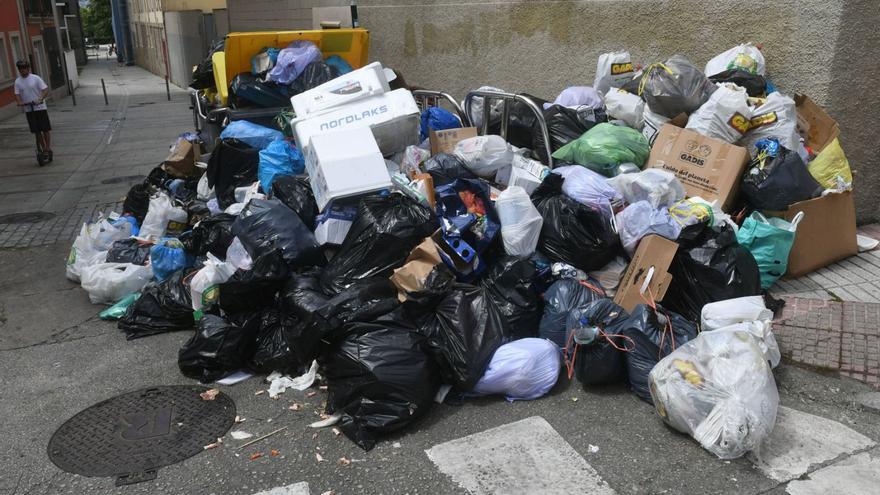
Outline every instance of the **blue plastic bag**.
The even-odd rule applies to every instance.
[[[455,115],[445,109],[438,107],[430,107],[421,112],[421,121],[420,140],[426,140],[429,136],[429,131],[433,130],[437,131],[441,130],[459,128],[461,127],[461,123]]]
[[[787,270],[788,258],[795,239],[797,225],[803,216],[802,211],[790,223],[780,218],[768,218],[756,211],[746,219],[736,235],[739,244],[749,250],[757,263],[760,272],[761,284],[761,289],[769,289]]]
[[[150,258],[151,266],[155,277],[159,282],[163,281],[175,272],[184,268],[194,265],[194,257],[186,253],[181,242],[175,238],[163,238],[160,242],[153,246],[150,251]]]
[[[278,55],[280,51],[278,48],[264,48],[262,51],[252,57],[251,62],[252,68],[252,72],[255,76],[272,69],[277,62]]]
[[[324,60],[322,54],[314,42],[299,40],[291,43],[288,47],[281,50],[278,55],[274,66],[267,75],[267,79],[282,85],[287,85],[293,82],[305,69],[310,63]]]
[[[117,227],[124,222],[128,222],[131,226],[131,236],[138,236],[140,227],[137,221],[137,219],[130,215],[123,215],[116,220],[112,222],[113,226]]]
[[[337,69],[340,75],[347,74],[353,70],[352,66],[344,59],[338,55],[333,55],[328,57],[324,62],[328,65]]]
[[[472,390],[478,395],[504,394],[509,401],[536,399],[548,393],[556,383],[561,369],[561,360],[559,347],[549,340],[536,338],[524,338],[503,345],[496,350],[483,376]]]
[[[263,191],[267,193],[271,190],[271,186],[273,181],[276,176],[290,176],[303,174],[305,168],[303,155],[293,144],[285,140],[278,140],[272,142],[264,149],[259,152],[259,160],[258,177]]]
[[[283,139],[283,134],[277,130],[259,125],[246,120],[237,120],[229,123],[221,133],[221,139],[237,139],[245,143],[254,148],[262,150],[268,146],[271,142]]]

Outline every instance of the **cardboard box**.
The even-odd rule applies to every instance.
[[[709,201],[718,200],[724,211],[732,206],[737,194],[742,175],[750,159],[748,151],[744,148],[702,135],[693,131],[666,124],[661,129],[652,148],[646,167],[663,169],[674,173],[682,184],[688,197],[699,196]]]
[[[347,205],[338,205],[334,204],[318,215],[316,219],[315,237],[319,245],[331,244],[340,245],[342,244],[357,215],[357,206]]]
[[[163,162],[163,169],[170,175],[177,178],[197,177],[204,171],[196,166],[197,153],[199,158],[201,155],[200,144],[195,144],[183,138],[178,139]]]
[[[804,216],[798,226],[794,243],[789,256],[786,278],[792,278],[804,275],[835,262],[858,253],[856,219],[852,192],[834,194],[796,203],[785,212],[764,212],[769,216],[781,217],[790,222],[798,212],[804,212]]]
[[[370,130],[364,127],[316,135],[312,137],[305,156],[305,164],[319,211],[323,211],[334,200],[353,197],[389,188],[392,184],[385,161]]]
[[[653,294],[654,302],[661,302],[672,280],[672,276],[668,273],[669,267],[678,248],[677,243],[656,235],[648,235],[641,239],[633,258],[624,274],[613,301],[630,313],[638,304],[644,304]],[[651,278],[646,286],[646,290],[642,294],[642,289],[649,274]]]
[[[429,135],[431,156],[440,153],[452,153],[456,145],[459,141],[478,136],[477,128],[473,127],[466,127],[464,128],[451,129],[436,131],[430,130]]]
[[[391,90],[388,81],[389,74],[379,62],[374,62],[311,89],[298,94],[291,97],[291,105],[295,115],[300,118],[306,117],[332,108],[348,104],[354,101],[372,96],[383,94]]]
[[[798,94],[794,97],[798,114],[798,131],[804,137],[806,145],[812,149],[816,155],[820,152],[837,137],[839,136],[840,132],[838,123],[831,117],[818,105],[807,96]]]

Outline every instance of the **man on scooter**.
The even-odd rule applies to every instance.
[[[14,86],[15,97],[18,105],[24,107],[30,131],[35,134],[39,148],[43,150],[48,161],[52,161],[52,154],[50,133],[51,127],[46,105],[44,101],[49,92],[49,86],[37,75],[31,73],[29,61],[19,60],[16,65],[20,75],[15,81]]]

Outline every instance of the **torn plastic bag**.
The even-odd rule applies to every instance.
[[[219,300],[219,285],[227,281],[234,273],[237,268],[230,263],[221,261],[209,253],[203,265],[192,278],[190,283],[191,291],[191,298],[193,310],[198,311],[211,307]]]
[[[334,79],[340,75],[338,68],[323,61],[315,61],[306,66],[304,70],[290,85],[290,94],[295,95],[315,88]]]
[[[506,320],[511,338],[537,337],[542,313],[542,303],[535,285],[537,270],[532,260],[519,258],[512,256],[502,256],[495,261],[477,282],[488,294]]]
[[[151,243],[132,238],[120,240],[114,242],[107,253],[106,261],[114,263],[129,263],[137,265],[146,265],[150,258],[150,253]]]
[[[679,248],[670,266],[669,272],[673,278],[663,299],[664,306],[695,322],[699,320],[701,308],[708,303],[740,297],[760,294],[760,272],[754,258],[745,247],[739,245],[736,239],[736,235],[732,228],[726,225],[714,228],[702,223],[683,228],[678,239]]]
[[[223,130],[220,136],[221,139],[235,139],[257,149],[262,150],[268,147],[273,141],[284,140],[283,134],[277,130],[259,125],[246,120],[237,120],[229,123]]]
[[[692,64],[683,56],[679,54],[672,57],[665,62],[652,64],[646,68],[639,85],[639,95],[645,99],[648,107],[654,112],[671,119],[682,113],[691,114],[707,101],[716,88],[707,78],[705,74]]]
[[[508,401],[537,399],[547,394],[557,382],[560,373],[561,363],[559,348],[551,341],[535,338],[523,338],[503,345],[496,350],[483,376],[473,389],[473,393],[481,395],[504,395]]]
[[[577,380],[586,386],[599,386],[622,382],[626,379],[626,371],[625,352],[631,348],[622,334],[623,325],[629,316],[625,310],[606,297],[576,308],[569,312],[566,325],[568,333],[566,351],[574,354],[572,366]],[[582,343],[578,342],[578,334],[571,335],[572,331],[578,327],[591,329],[595,332],[591,341]]]
[[[851,187],[853,181],[852,174],[849,163],[837,138],[834,138],[808,165],[808,171],[820,185],[826,189],[840,189],[842,186],[847,187]]]
[[[532,201],[544,220],[538,247],[539,251],[553,261],[564,262],[586,271],[598,269],[602,267],[614,258],[619,248],[619,239],[610,222],[603,213],[586,206],[563,194],[563,183],[565,179],[560,175],[550,173],[532,195]]]
[[[190,378],[196,379],[203,383],[213,382],[230,373],[237,371],[245,366],[253,352],[256,335],[215,315],[206,314],[198,322],[196,333],[183,345],[178,354],[178,365],[182,374]]]
[[[342,245],[320,276],[320,286],[325,293],[336,294],[359,279],[377,276],[389,277],[395,268],[401,266],[412,249],[435,231],[438,226],[437,218],[431,210],[408,197],[400,194],[392,194],[386,197],[370,196],[361,199],[357,215]]]
[[[468,169],[466,164],[462,158],[454,154],[438,153],[424,161],[424,168],[431,176],[434,182],[435,187],[439,187],[453,182],[458,179],[476,179],[477,177]]]
[[[556,168],[553,173],[560,175],[565,179],[562,186],[563,193],[578,202],[592,208],[606,212],[609,217],[612,213],[612,206],[622,201],[623,197],[611,184],[605,177],[591,170],[581,166],[575,165]]]
[[[115,224],[102,216],[94,223],[83,223],[79,234],[74,241],[66,262],[66,275],[69,280],[80,282],[81,272],[85,267],[106,261],[108,251],[116,241],[127,239],[131,234],[131,225],[127,222]]]
[[[533,204],[529,196],[524,189],[518,186],[510,186],[498,195],[495,204],[501,228],[501,235],[505,251],[508,255],[517,256],[529,256],[534,253],[538,243],[543,223],[543,219]]]
[[[730,69],[708,77],[714,83],[732,83],[746,90],[748,96],[762,98],[766,95],[767,89],[767,81],[762,75],[754,74],[743,70],[735,69]]]
[[[806,165],[798,154],[782,146],[774,140],[761,140],[756,143],[757,155],[744,175],[741,184],[741,193],[748,205],[757,210],[781,211],[798,202],[821,196],[823,188],[811,175]]]
[[[424,110],[421,114],[420,141],[428,139],[430,130],[436,131],[450,129],[461,128],[461,123],[457,116],[445,109],[433,106]]]
[[[323,265],[325,261],[313,234],[294,211],[277,199],[269,200],[254,199],[249,201],[233,224],[232,229],[252,258],[256,259],[265,254],[277,249],[291,269],[319,265]]]
[[[120,299],[114,304],[99,313],[99,317],[103,320],[108,321],[114,321],[120,319],[125,313],[128,307],[134,303],[140,296],[140,292],[135,292]]]
[[[739,140],[738,145],[746,148],[754,159],[759,151],[755,148],[759,140],[771,138],[778,140],[781,145],[790,150],[798,150],[800,143],[800,136],[797,130],[798,115],[795,100],[778,92],[773,92],[767,96],[761,105],[753,108],[748,132]]]
[[[302,176],[295,177],[287,176],[281,176],[275,178],[272,184],[271,194],[271,198],[279,200],[295,212],[310,230],[314,230],[318,213],[318,209],[308,177]]]
[[[193,256],[204,256],[209,253],[219,258],[223,259],[234,237],[232,230],[232,225],[236,217],[225,213],[221,213],[201,220],[188,232],[181,235],[179,239],[187,253]]]
[[[644,124],[643,116],[645,107],[645,103],[643,99],[636,95],[623,90],[612,87],[605,93],[605,102],[608,118],[621,120],[634,129],[641,130]]]
[[[439,218],[444,239],[448,241],[459,239],[465,242],[478,254],[482,253],[491,243],[500,230],[501,225],[493,203],[490,199],[490,193],[488,185],[481,180],[467,179],[459,179],[447,185],[436,187],[435,193],[436,199],[436,213]]]
[[[250,73],[240,73],[234,77],[230,84],[229,99],[229,105],[235,109],[251,107],[254,106],[262,108],[290,107],[290,97],[282,88],[271,82],[264,82],[259,79]]]
[[[590,107],[570,108],[560,105],[551,105],[543,110],[543,114],[550,140],[550,149],[552,154],[564,146],[580,137],[586,132],[597,124],[597,120],[594,110]],[[532,139],[530,145],[537,157],[542,163],[547,164],[548,160],[543,134],[536,122],[532,129]]]
[[[501,136],[493,135],[485,135],[465,139],[455,144],[454,154],[462,158],[467,169],[478,176],[486,178],[493,178],[498,170],[510,164],[513,158],[513,151],[511,147]]]
[[[640,168],[644,165],[650,152],[650,148],[646,139],[640,132],[630,128],[606,123],[600,123],[593,127],[577,139],[567,144],[552,154],[553,158],[573,163],[578,163],[606,176],[616,175],[617,166],[623,163],[633,163]]]
[[[194,257],[185,251],[181,242],[173,238],[165,238],[150,248],[150,261],[155,277],[158,281],[162,281],[175,272],[192,266],[195,262]]]
[[[604,53],[599,56],[593,86],[600,94],[604,94],[608,92],[610,88],[618,88],[632,80],[635,75],[634,69],[629,51],[618,51],[614,52]]]
[[[658,362],[672,352],[697,336],[697,330],[694,324],[682,316],[657,305],[655,309],[645,304],[640,304],[634,308],[628,319],[622,323],[622,334],[629,339],[628,344],[630,351],[625,353],[629,383],[633,392],[645,401],[651,401],[651,394],[649,390],[649,373]]]
[[[745,90],[733,84],[718,84],[716,90],[704,104],[691,114],[685,127],[705,136],[731,143],[737,142],[749,129],[752,108],[747,103],[748,96]]]
[[[153,277],[153,271],[149,265],[145,266],[128,263],[99,263],[83,268],[81,276],[81,284],[83,289],[87,291],[90,301],[94,304],[112,304],[127,295],[141,290]]]
[[[258,177],[263,191],[267,192],[271,191],[271,187],[274,179],[280,176],[291,176],[303,174],[305,169],[305,164],[303,155],[291,142],[284,140],[278,140],[272,142],[264,149],[259,152],[259,156]]]
[[[749,296],[711,303],[704,306],[701,312],[701,328],[703,332],[721,330],[745,331],[750,333],[756,340],[765,358],[769,362],[771,367],[775,367],[780,363],[781,357],[779,348],[772,330],[773,311],[767,308],[763,296]]]
[[[616,215],[616,222],[622,246],[629,256],[633,256],[640,240],[647,235],[655,234],[673,241],[677,239],[681,229],[679,223],[672,218],[668,210],[664,208],[656,208],[646,201],[639,201],[628,206]]]
[[[430,410],[439,385],[439,373],[433,359],[423,350],[425,338],[403,319],[385,317],[370,323],[359,322],[347,325],[348,336],[331,352],[327,354],[322,363],[328,386],[328,412],[343,414],[338,426],[346,436],[365,450],[371,450],[380,437],[405,427],[424,415]]]
[[[234,191],[236,187],[251,185],[257,178],[259,162],[259,150],[237,140],[227,140],[221,139],[216,144],[209,159],[206,172],[210,187],[215,189],[219,206],[224,209],[235,203]]]
[[[714,331],[702,333],[693,340],[681,346],[657,364],[650,373],[650,389],[654,404],[663,421],[677,430],[691,435],[702,447],[723,459],[734,459],[760,447],[769,436],[775,424],[779,398],[774,377],[755,340],[746,332],[737,331],[723,332]]]
[[[124,331],[128,340],[139,338],[160,333],[191,329],[194,325],[192,306],[190,296],[189,277],[192,272],[182,270],[175,273],[163,282],[149,282],[141,291],[141,295],[127,310],[118,323],[118,328]]]
[[[544,294],[544,312],[539,325],[539,336],[552,341],[560,347],[565,347],[566,343],[567,331],[566,325],[569,312],[577,308],[583,307],[603,297],[603,295],[577,280],[571,279],[560,279],[552,284]]]
[[[301,74],[302,74],[308,65],[314,62],[320,62],[323,58],[319,48],[312,41],[298,40],[291,43],[279,52],[275,66],[271,69],[267,75],[267,79],[283,85],[289,85]]]
[[[123,215],[132,215],[137,221],[138,225],[142,225],[149,209],[150,197],[150,188],[147,184],[141,183],[131,187],[126,195],[123,205]]]
[[[254,310],[274,305],[276,295],[283,286],[289,275],[290,271],[279,250],[274,250],[254,258],[253,267],[248,270],[239,269],[224,283],[219,284],[219,306],[226,313],[230,314]]]
[[[710,77],[728,70],[740,70],[763,76],[765,73],[765,61],[760,49],[749,43],[745,43],[734,47],[712,58],[705,66],[705,74]]]
[[[804,215],[801,211],[795,216],[792,223],[780,218],[768,218],[759,212],[755,210],[744,222],[736,235],[739,244],[749,250],[757,263],[760,271],[761,283],[761,288],[767,291],[786,271],[790,252],[794,243],[797,225]]]
[[[632,174],[622,174],[608,179],[608,184],[621,194],[626,203],[633,204],[640,201],[647,201],[653,208],[666,208],[670,207],[685,197],[685,190],[675,175],[665,170],[651,168]]]

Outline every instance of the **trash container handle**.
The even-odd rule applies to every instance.
[[[549,133],[542,109],[536,102],[526,95],[500,92],[475,90],[468,93],[464,101],[464,112],[471,123],[476,122],[472,113],[472,104],[475,97],[483,97],[482,124],[479,130],[479,135],[487,135],[490,117],[490,101],[499,100],[503,101],[501,127],[501,137],[507,140],[507,131],[509,122],[511,102],[520,102],[526,105],[534,114],[540,128],[547,154],[549,167],[553,168],[554,164],[552,156],[552,151]]]
[[[439,102],[444,101],[450,105],[456,114],[463,127],[471,127],[471,121],[465,113],[458,102],[449,94],[444,92],[439,91],[419,89],[411,91],[417,102],[419,109],[423,111],[430,106],[435,106],[440,107]]]

